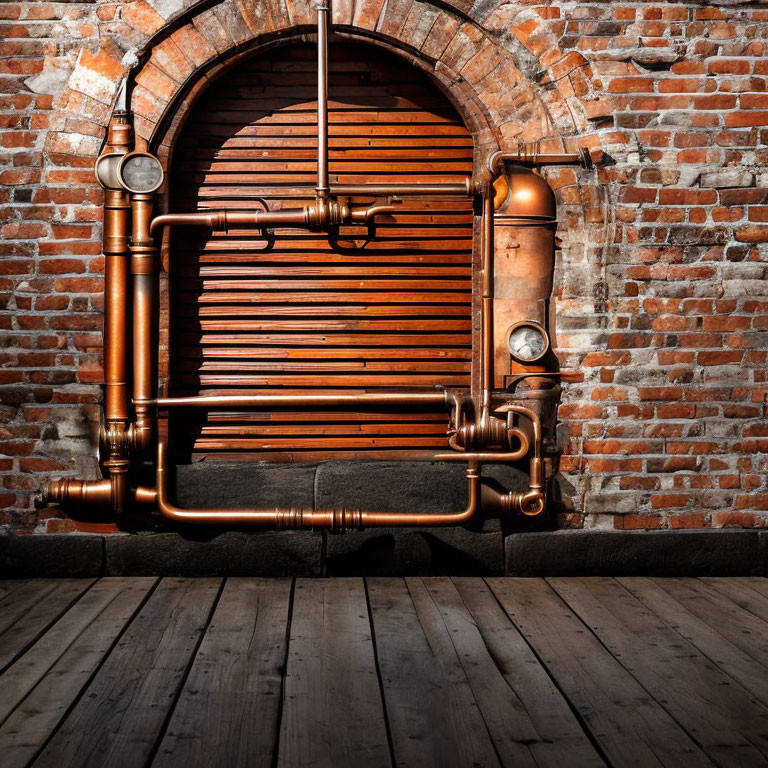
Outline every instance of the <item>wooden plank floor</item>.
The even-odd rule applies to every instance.
[[[768,765],[768,580],[755,578],[711,579],[590,578],[390,578],[307,580],[123,578],[0,581],[0,766],[4,768],[159,767],[370,768],[401,766],[448,768],[652,766],[741,768]]]

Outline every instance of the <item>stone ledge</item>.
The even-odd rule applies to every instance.
[[[546,576],[676,576],[680,577],[768,575],[768,531],[723,529],[712,530],[658,531],[595,531],[583,530],[525,533],[509,536],[505,542],[505,574],[511,576],[541,577]]]
[[[0,535],[0,578],[63,577],[94,577],[104,575],[204,576],[209,575],[291,576],[390,575],[482,575],[502,572],[500,533],[471,532],[461,528],[399,530],[377,529],[331,537],[309,532],[201,531],[195,534],[163,533],[120,535],[60,534],[22,535]],[[566,531],[511,534],[504,542],[504,574],[512,576],[719,576],[768,575],[768,531],[720,529],[679,531]]]
[[[104,537],[99,535],[55,534],[30,535],[0,535],[0,578],[75,577],[95,577],[104,575]]]

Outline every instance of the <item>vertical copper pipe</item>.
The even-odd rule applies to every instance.
[[[130,417],[130,402],[128,386],[127,355],[128,320],[129,254],[128,248],[130,203],[125,192],[114,190],[105,190],[104,223],[105,288],[104,331],[105,419],[109,422],[115,421],[127,423]]]
[[[155,323],[155,295],[158,266],[158,251],[150,232],[154,201],[154,194],[133,194],[132,199],[133,226],[131,246],[131,269],[133,277],[133,396],[136,418],[133,440],[135,447],[143,450],[148,447],[154,434],[153,413],[151,402],[154,396],[153,343]]]
[[[126,425],[130,418],[130,405],[127,364],[129,261],[130,208],[129,196],[125,191],[116,189],[105,189],[103,232],[103,251],[105,258],[104,321],[105,418],[107,422],[121,422]],[[110,123],[105,152],[126,153],[131,150],[133,133],[127,112],[119,112],[114,115]]]
[[[330,7],[322,0],[315,5],[317,12],[317,51],[318,55],[317,104],[317,125],[318,145],[317,168],[317,185],[316,190],[319,196],[326,198],[329,192],[328,159],[328,44],[327,36],[328,32],[327,18]]]
[[[492,281],[493,259],[493,202],[492,189],[490,185],[485,191],[482,203],[482,232],[481,239],[482,261],[482,292],[481,299],[482,305],[481,328],[482,350],[482,388],[484,393],[488,392],[492,385],[493,350],[492,345],[493,338],[492,325]]]

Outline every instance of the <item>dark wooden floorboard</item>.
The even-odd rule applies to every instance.
[[[6,659],[0,678],[0,768],[252,768],[466,768],[562,768],[747,767],[768,765],[768,579],[575,579],[445,578],[307,580],[126,578],[0,581],[0,659]]]
[[[210,615],[220,587],[220,579],[164,579],[145,604],[54,736],[34,763],[35,768],[137,768],[145,766],[162,731],[163,725]]]
[[[79,634],[72,633],[66,638],[63,633],[70,622],[70,614],[94,594],[98,595],[97,585],[33,647],[0,678],[0,701],[5,702],[7,694],[11,701],[16,701],[25,687],[33,683],[43,669],[53,662],[13,712],[0,727],[0,751],[2,768],[24,768],[51,736],[70,708],[75,703],[94,672],[109,652],[117,638],[145,599],[156,579],[152,578],[104,579],[106,592],[116,591],[114,597]],[[50,641],[47,634],[57,635],[62,644],[58,651]]]
[[[620,583],[645,605],[725,673],[739,683],[763,704],[768,706],[768,623],[743,609],[712,587],[693,579],[638,579],[619,579]]]
[[[548,580],[551,585],[631,674],[675,719],[716,763],[723,767],[743,768],[768,765],[768,711],[740,685],[712,663],[678,633],[649,610],[618,582],[612,578],[555,579]]]
[[[489,705],[492,713],[497,712],[512,720],[512,714],[525,720],[533,735],[526,737],[537,766],[559,768],[567,765],[573,768],[595,768],[605,766],[605,762],[585,734],[569,705],[518,630],[501,607],[489,587],[483,580],[475,578],[458,578],[453,580],[460,595],[469,612],[466,619],[472,623],[466,630],[473,642],[458,652],[472,666],[481,664],[485,668],[484,675],[473,684],[482,707]],[[498,679],[486,682],[485,675],[495,677],[495,673],[488,663],[490,659],[508,689],[499,687]],[[498,688],[498,700],[486,699],[485,691],[490,691]],[[514,713],[506,714],[505,709],[511,705]],[[483,713],[487,723],[491,719]]]
[[[62,579],[60,580],[32,580],[10,593],[0,605],[0,672],[4,669],[60,616],[94,583],[94,579]]]
[[[367,580],[380,669],[396,765],[455,768],[467,766],[499,766],[500,762],[467,679],[437,607],[422,579],[371,578]],[[530,765],[530,756],[526,754],[526,764]]]
[[[662,706],[638,683],[589,630],[548,584],[540,579],[519,579],[496,578],[487,580],[502,606],[534,650],[539,659],[578,713],[594,738],[615,768],[649,768],[663,766],[667,768],[697,768],[714,765]]]
[[[362,579],[296,580],[279,743],[278,766],[289,768],[307,767],[318,768],[377,768],[392,765],[381,694],[377,676],[365,590]]]
[[[154,768],[186,767],[229,768],[243,766],[267,768],[271,765],[279,728],[280,697],[287,646],[291,590],[291,580],[229,578],[225,586],[208,629],[196,656],[153,764]]]

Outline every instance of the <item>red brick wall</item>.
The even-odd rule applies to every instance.
[[[557,345],[563,368],[583,371],[583,382],[567,385],[561,410],[563,526],[622,528],[762,525],[768,511],[766,394],[768,197],[765,166],[768,130],[768,11],[757,3],[489,2],[418,3],[401,0],[334,0],[334,20],[345,33],[401,49],[427,67],[437,58],[436,78],[453,91],[483,148],[513,148],[519,140],[604,148],[615,163],[597,171],[566,168],[544,171],[559,197],[562,225],[556,289]],[[147,139],[187,79],[270,34],[312,22],[305,0],[228,0],[203,6],[186,0],[0,4],[0,203],[2,207],[1,326],[0,527],[67,531],[69,523],[32,510],[32,498],[49,476],[73,472],[95,477],[94,432],[101,393],[101,322],[100,191],[91,173],[119,78],[139,59],[133,102],[139,133]]]

